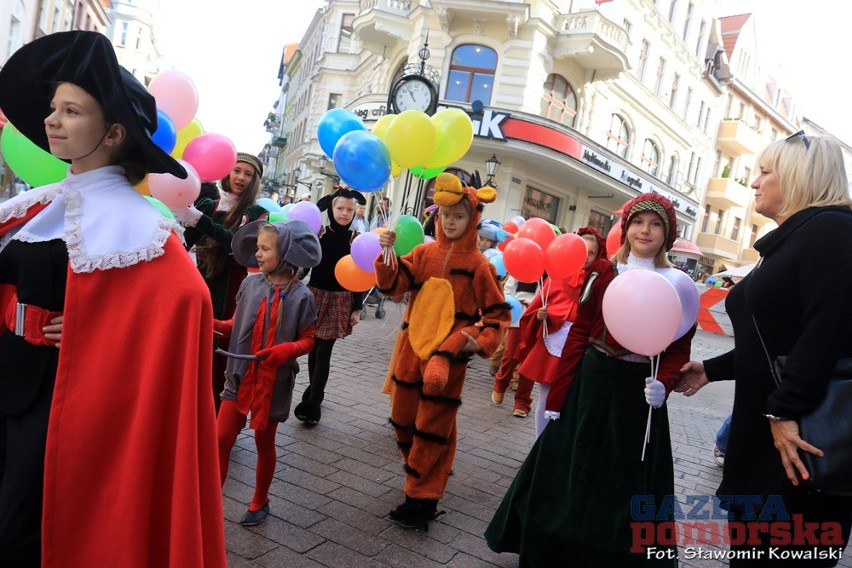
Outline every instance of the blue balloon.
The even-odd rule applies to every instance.
[[[259,205],[271,213],[281,212],[281,207],[273,200],[269,198],[264,197],[264,198],[257,199],[256,204]]]
[[[341,108],[336,108],[326,111],[319,121],[317,128],[317,134],[318,140],[323,151],[328,157],[332,157],[336,146],[340,139],[346,134],[353,131],[362,131],[366,132],[367,128],[361,119],[351,111]]]
[[[503,255],[499,253],[491,255],[489,261],[496,267],[497,275],[501,280],[507,276],[507,271],[503,259]]]
[[[520,320],[524,310],[522,305],[518,299],[512,295],[506,295],[505,298],[507,303],[511,306],[512,325],[516,323]]]
[[[388,150],[384,143],[375,135],[366,131],[351,131],[341,137],[334,149],[333,158],[335,169],[342,181],[352,188],[364,192],[373,192],[382,189],[390,179],[391,169],[391,158]]]
[[[171,119],[164,111],[157,109],[158,121],[156,130],[152,136],[152,141],[165,152],[169,154],[173,151],[177,140],[177,132],[174,123]]]

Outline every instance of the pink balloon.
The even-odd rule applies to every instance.
[[[316,204],[306,201],[301,201],[292,205],[286,212],[290,220],[299,220],[305,222],[315,233],[319,233],[322,226],[322,218],[321,213]]]
[[[202,182],[211,182],[221,179],[230,173],[236,163],[237,153],[235,146],[227,137],[214,133],[204,133],[191,140],[184,150],[183,159],[193,165],[199,175]]]
[[[179,209],[190,205],[199,197],[201,180],[192,165],[179,158],[178,162],[187,170],[187,179],[180,179],[170,174],[152,173],[147,176],[149,189],[152,196],[159,200],[172,209]]]
[[[658,272],[673,285],[680,299],[682,310],[680,325],[675,335],[675,339],[678,339],[684,335],[695,325],[700,307],[700,295],[696,285],[692,278],[682,271],[676,268],[666,268]]]
[[[378,233],[368,232],[357,235],[351,244],[351,255],[356,265],[363,270],[373,273],[375,270],[374,262],[379,254],[381,253],[382,249],[379,243],[379,237]]]
[[[679,297],[674,287],[665,277],[651,270],[633,269],[619,275],[609,284],[603,298],[602,309],[606,327],[618,343],[635,353],[647,356],[660,354],[675,338],[675,334],[680,326],[682,310]]]
[[[166,70],[155,76],[149,85],[147,90],[156,98],[156,106],[167,114],[174,124],[176,130],[180,130],[191,122],[198,109],[199,99],[197,88],[191,79],[185,73],[175,70]]]

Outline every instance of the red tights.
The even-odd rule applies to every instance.
[[[256,511],[269,502],[268,493],[273,478],[276,461],[275,438],[277,422],[270,422],[267,428],[263,430],[255,430],[255,441],[258,457],[256,471],[256,486],[254,495],[249,507],[249,511]],[[223,486],[227,476],[231,450],[234,445],[239,434],[245,425],[247,417],[237,410],[235,401],[223,400],[220,409],[217,420],[219,459],[221,482]]]

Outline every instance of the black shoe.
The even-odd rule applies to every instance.
[[[267,503],[258,510],[256,511],[247,511],[243,516],[239,522],[242,526],[256,526],[265,520],[269,513],[269,504]]]
[[[407,529],[421,530],[428,533],[428,522],[433,520],[440,516],[443,512],[437,512],[437,499],[417,499],[406,496],[405,502],[389,513],[389,518],[400,527]]]
[[[304,400],[303,402],[299,403],[294,410],[294,416],[299,420],[309,426],[315,425],[319,423],[321,416],[321,410],[319,405],[315,405]]]

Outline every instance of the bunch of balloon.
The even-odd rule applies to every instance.
[[[362,192],[377,192],[386,185],[391,175],[391,157],[385,143],[376,135],[368,131],[362,120],[351,111],[341,108],[329,109],[321,118],[317,127],[317,137],[323,152],[332,159],[337,173],[346,185]]]

